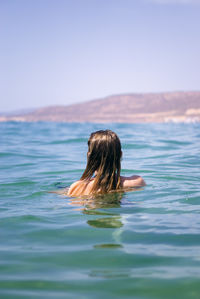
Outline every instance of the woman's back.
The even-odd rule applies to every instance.
[[[90,195],[92,192],[93,187],[94,183],[94,178],[88,181],[83,181],[81,180],[77,181],[71,185],[68,191],[68,195],[71,196],[79,196]],[[120,190],[129,189],[127,188],[141,187],[146,185],[145,182],[141,176],[134,175],[130,177],[128,177],[120,176],[120,186],[121,186]]]

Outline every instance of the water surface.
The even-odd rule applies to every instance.
[[[111,124],[107,125],[89,124],[37,123],[10,123],[0,123],[0,234],[1,238],[0,251],[0,298],[142,298],[182,298],[199,298],[200,289],[200,124],[166,124],[158,125]],[[114,130],[121,138],[123,150],[122,175],[142,174],[147,184],[145,188],[131,192],[107,195],[93,201],[81,203],[66,196],[47,192],[54,190],[58,191],[80,178],[86,163],[87,140],[91,131],[108,128]]]

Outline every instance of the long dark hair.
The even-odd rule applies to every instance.
[[[91,133],[88,143],[87,163],[86,168],[80,180],[89,180],[95,175],[92,189],[92,193],[104,193],[108,192],[112,190],[120,189],[120,181],[121,161],[121,157],[122,153],[120,140],[116,133],[110,130],[102,130]]]

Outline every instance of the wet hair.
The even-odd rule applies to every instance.
[[[122,153],[120,140],[116,133],[110,130],[98,130],[100,131],[93,132],[90,136],[88,143],[87,163],[86,168],[81,178],[83,180],[89,181],[95,173],[94,181],[91,193],[106,193],[110,191],[120,189],[120,181],[121,161],[121,157]]]

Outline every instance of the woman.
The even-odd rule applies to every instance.
[[[142,177],[134,175],[130,177],[124,177],[120,176],[121,164],[121,160],[122,154],[120,141],[117,135],[113,131],[109,130],[101,130],[95,132],[90,135],[88,142],[87,165],[85,170],[79,181],[76,182],[71,185],[68,191],[68,196],[78,196],[94,194],[105,193],[116,190],[120,190],[133,187],[140,187],[146,185]]]

